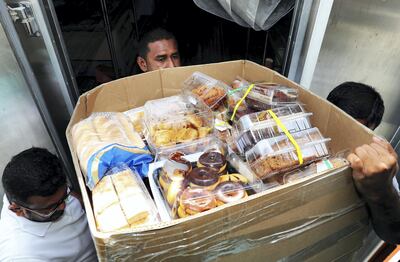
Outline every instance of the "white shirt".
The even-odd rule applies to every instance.
[[[0,222],[0,261],[22,261],[27,262],[50,261],[98,261],[84,211],[79,202],[75,197],[69,196],[66,202],[66,207],[63,215],[57,222],[37,222],[31,221],[23,217],[18,216],[13,212],[8,209],[9,203],[6,197],[4,196]]]

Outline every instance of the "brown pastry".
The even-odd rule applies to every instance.
[[[218,152],[212,151],[214,152],[207,152],[202,154],[199,158],[197,164],[198,167],[207,167],[217,169],[219,174],[224,172],[225,171],[227,162],[225,156]]]
[[[218,184],[219,180],[218,170],[212,168],[204,167],[199,167],[193,169],[189,172],[187,177],[191,187],[198,187],[205,188],[209,190],[213,190]]]

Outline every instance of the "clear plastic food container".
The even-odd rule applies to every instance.
[[[186,156],[192,156],[187,161],[192,161],[193,159],[197,159],[202,153],[214,151],[219,152],[226,157],[227,149],[225,144],[214,136],[209,136],[204,138],[184,144],[180,144],[172,147],[168,147],[164,148],[157,152],[155,159],[155,161],[159,161],[169,159],[174,153],[178,152]]]
[[[256,193],[255,188],[261,188],[263,183],[259,180],[252,181],[245,175],[240,174],[224,159],[221,161],[222,154],[218,155],[217,151],[202,152],[198,157],[173,154],[175,164],[174,168],[170,161],[165,161],[162,167],[155,170],[153,177],[163,197],[163,204],[172,218],[182,218],[204,212],[222,205],[229,203],[233,203],[246,198],[248,195]],[[210,161],[213,165],[207,165]]]
[[[206,105],[212,109],[216,109],[223,103],[226,96],[226,93],[229,87],[226,84],[200,72],[194,72],[189,78],[185,80],[183,89],[184,93],[188,93],[193,94],[199,97]]]
[[[271,137],[275,137],[284,134],[283,130],[278,126],[274,119],[271,119],[269,114],[266,112],[261,112],[242,117],[239,121],[234,130],[234,141],[237,149],[240,154],[244,154],[248,150],[255,146],[257,142]],[[289,108],[282,108],[282,110],[275,110],[281,122],[286,128],[291,133],[311,128],[310,117],[313,113],[292,113],[297,112],[296,109],[292,110]]]
[[[292,88],[277,84],[270,83],[272,84],[256,84],[248,94],[246,98],[247,105],[253,109],[258,111],[263,110],[275,108],[281,106],[290,104],[298,102],[298,93],[297,89]],[[245,92],[245,90],[242,91]]]
[[[209,136],[213,131],[213,126],[214,124],[212,111],[201,101],[193,96],[181,95],[179,96],[173,96],[161,99],[148,101],[144,107],[144,119],[147,129],[146,138],[151,149],[155,152],[164,147],[174,146],[178,144],[185,143]]]
[[[144,121],[144,107],[140,107],[132,109],[131,109],[123,113],[127,116],[131,122],[134,129],[134,130],[140,134],[143,139],[144,137],[144,129],[145,129],[143,121]]]
[[[281,135],[281,136],[264,139],[257,143],[253,148],[246,152],[246,159],[249,165],[255,174],[262,179],[270,177],[274,175],[293,170],[294,169],[300,167],[297,153],[295,148],[286,135]],[[300,147],[303,159],[303,165],[305,165],[315,161],[321,158],[330,155],[326,144],[331,139],[323,137],[317,127],[294,133],[291,134],[299,146]]]
[[[266,110],[264,111],[258,112],[246,115],[242,117],[238,120],[236,125],[239,132],[243,132],[251,129],[252,127],[266,123],[271,120],[274,120]],[[301,104],[295,103],[297,104],[286,105],[288,106],[278,107],[270,110],[279,118],[290,116],[295,116],[306,112]]]

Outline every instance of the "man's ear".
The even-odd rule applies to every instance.
[[[140,68],[143,72],[147,72],[148,71],[147,64],[146,60],[140,56],[138,56],[137,59],[137,63]]]
[[[9,205],[8,209],[15,213],[18,216],[24,216],[23,210],[21,209],[19,205],[18,205],[14,202],[13,202]]]

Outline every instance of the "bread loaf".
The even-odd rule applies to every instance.
[[[119,197],[121,207],[124,213],[126,218],[131,225],[138,225],[144,223],[148,220],[150,215],[149,208],[147,205],[146,197],[144,191],[140,186],[134,179],[128,170],[126,170],[112,176],[113,183],[116,191]]]
[[[107,232],[119,230],[125,228],[129,228],[130,226],[121,208],[117,194],[114,189],[113,183],[111,177],[112,176],[106,176],[96,185],[92,192],[92,196],[94,213],[97,222],[97,226],[100,231]]]
[[[111,175],[106,176],[94,187],[92,196],[94,212],[97,223],[98,229],[104,232],[108,232],[138,226],[155,220],[156,218],[155,208],[148,194],[142,186],[130,169],[123,169]]]

